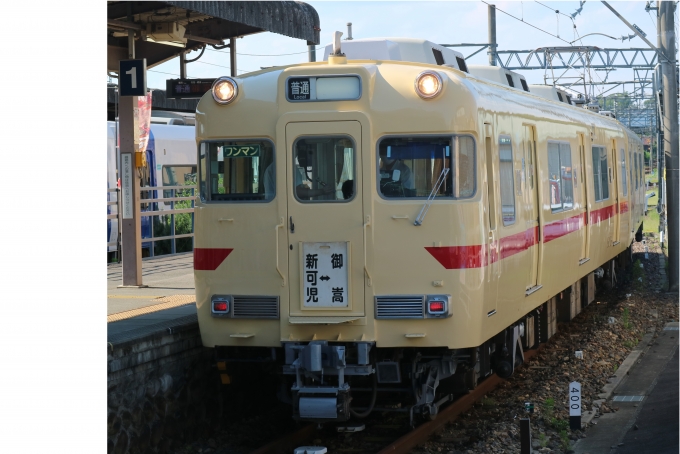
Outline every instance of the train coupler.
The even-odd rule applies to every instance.
[[[291,388],[294,419],[320,422],[333,421],[347,421],[350,417],[350,386],[345,380],[346,376],[367,376],[375,373],[374,367],[370,364],[369,355],[372,343],[364,342],[336,345],[329,345],[327,341],[314,341],[307,343],[284,343],[285,363],[283,367],[283,375],[295,375],[295,381]]]

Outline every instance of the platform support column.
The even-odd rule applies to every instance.
[[[122,212],[119,217],[122,229],[122,286],[142,287],[141,238],[141,221],[139,197],[140,180],[135,162],[135,155],[139,145],[139,130],[136,112],[138,108],[138,96],[120,96],[119,107],[119,125],[121,164],[119,176],[121,180]],[[129,29],[128,44],[128,59],[135,59],[134,31]]]

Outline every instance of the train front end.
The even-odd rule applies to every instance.
[[[200,102],[196,112],[200,198],[195,207],[195,275],[198,315],[203,345],[216,348],[217,359],[226,363],[228,373],[238,373],[238,364],[248,360],[274,363],[286,380],[294,418],[317,421],[342,421],[374,410],[378,390],[404,394],[404,408],[433,415],[445,399],[436,393],[439,381],[457,374],[463,387],[475,378],[475,348],[485,340],[479,328],[486,315],[480,303],[485,283],[480,251],[467,245],[483,244],[480,178],[477,150],[477,117],[474,99],[463,72],[431,64],[346,59],[340,55],[323,62],[266,70],[235,79],[222,78]]]

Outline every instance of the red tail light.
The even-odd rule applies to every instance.
[[[445,302],[441,301],[433,300],[435,301],[429,301],[428,306],[428,312],[432,314],[436,314],[443,313],[446,311],[446,307]]]
[[[228,302],[224,301],[213,301],[213,312],[228,312],[229,306],[228,307]]]

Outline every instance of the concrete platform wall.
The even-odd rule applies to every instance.
[[[108,399],[108,452],[118,454],[151,452],[156,453],[168,452],[186,439],[192,439],[210,431],[211,421],[218,421],[221,415],[220,405],[222,390],[218,375],[213,367],[213,351],[202,346],[197,324],[193,322],[179,327],[166,328],[143,337],[110,341],[107,347]]]

